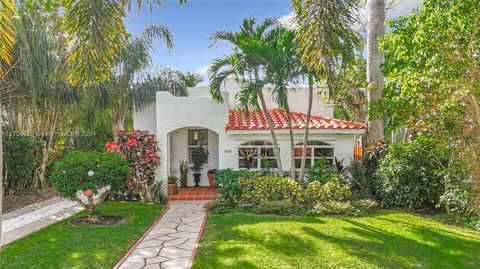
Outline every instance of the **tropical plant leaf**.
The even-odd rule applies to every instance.
[[[65,26],[68,34],[67,43],[71,48],[68,60],[72,66],[72,70],[67,79],[74,85],[86,86],[98,83],[107,79],[110,75],[111,70],[115,63],[115,59],[119,56],[120,49],[125,45],[127,34],[122,20],[125,16],[125,11],[118,1],[112,0],[105,0],[101,1],[93,0],[77,0],[66,4],[65,9],[66,15]]]
[[[13,58],[12,54],[12,50],[15,43],[15,33],[13,21],[13,18],[16,14],[16,6],[15,1],[11,0],[0,0],[0,77],[2,77],[4,73],[4,65],[10,65]]]

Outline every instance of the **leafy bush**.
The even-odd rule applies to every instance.
[[[234,209],[231,202],[221,197],[217,197],[216,199],[211,201],[206,204],[206,208],[208,209],[209,213],[218,214],[223,214],[232,212]]]
[[[322,157],[314,163],[314,165],[309,168],[308,169],[306,174],[307,182],[311,182],[318,181],[322,183],[323,184],[329,181],[334,180],[339,181],[343,181],[344,179],[343,175],[337,171],[334,167],[331,166],[329,161],[323,157]]]
[[[349,186],[343,185],[337,181],[330,181],[324,184],[323,185],[320,181],[316,181],[309,184],[306,189],[306,199],[311,202],[326,201],[328,200],[333,201],[345,201],[350,199],[351,193]]]
[[[375,191],[375,183],[374,178],[367,176],[367,169],[362,161],[356,160],[352,160],[351,164],[347,169],[349,176],[349,181],[351,185],[352,191],[354,195],[359,198],[373,198]]]
[[[444,148],[435,140],[428,136],[424,135],[418,137],[407,143],[398,143],[392,144],[389,148],[388,153],[383,156],[379,162],[378,173],[379,184],[378,191],[383,206],[418,208],[433,206],[438,203],[440,196],[443,192],[444,175],[443,170],[448,162],[448,155]]]
[[[470,176],[468,170],[462,163],[454,162],[444,171],[445,177],[445,192],[440,196],[439,207],[444,207],[447,211],[449,213],[453,215],[465,215],[466,217],[473,216],[480,217],[480,208],[475,207],[475,198],[478,197],[479,190],[475,186],[474,181],[471,175]]]
[[[60,196],[81,202],[88,211],[91,218],[94,208],[94,204],[101,204],[109,191],[116,191],[120,189],[130,177],[128,164],[123,158],[111,153],[107,153],[103,154],[95,151],[74,151],[67,154],[58,162],[54,166],[54,170],[50,178],[52,185]],[[78,193],[83,192],[84,197]]]
[[[361,168],[363,171],[358,170],[353,172],[356,174],[352,174],[354,190],[358,191],[357,187],[360,187],[363,192],[369,192],[363,194],[367,194],[369,198],[378,198],[377,192],[378,182],[378,176],[377,174],[379,163],[382,157],[386,155],[388,151],[388,144],[384,141],[380,141],[375,144],[367,147],[361,161]],[[362,182],[362,176],[366,180]],[[364,186],[357,186],[361,184]],[[361,172],[363,174],[358,174]]]
[[[245,169],[241,170],[234,170],[229,168],[227,169],[222,169],[218,170],[215,177],[215,181],[217,186],[217,190],[220,196],[232,202],[236,200],[240,196],[242,192],[242,188],[239,183],[239,179],[245,178],[254,177],[256,174]]]
[[[253,207],[250,211],[253,213],[262,214],[271,214],[286,215],[290,215],[299,213],[303,212],[299,204],[293,202],[288,200],[282,200],[280,201],[264,201],[260,202],[257,206]]]
[[[274,176],[261,176],[257,177],[240,179],[239,184],[242,189],[242,192],[239,198],[239,203],[244,204],[257,205],[265,201],[288,201],[296,203],[303,203],[303,191],[301,187],[297,182],[284,177]]]
[[[128,183],[127,188],[127,192],[130,194],[138,193],[145,199],[147,195],[148,187],[152,185],[156,177],[156,169],[160,163],[160,159],[158,155],[159,150],[156,136],[147,131],[133,130],[130,132],[118,130],[116,134],[117,142],[110,142],[105,145],[107,151],[114,152],[122,155],[125,160],[127,160],[132,177],[133,180]]]
[[[31,139],[31,138],[23,136],[13,136],[4,140],[4,184],[5,192],[12,193],[18,190],[29,188],[34,184],[33,179],[33,171],[40,163],[42,159],[42,143]]]

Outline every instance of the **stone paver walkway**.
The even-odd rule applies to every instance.
[[[201,231],[206,212],[204,208],[205,201],[175,201],[170,203],[170,207],[160,220],[138,245],[124,262],[118,267],[121,269],[160,268],[165,269],[183,269],[188,268],[190,259],[194,253],[194,250]]]

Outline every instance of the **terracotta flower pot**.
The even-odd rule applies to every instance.
[[[215,181],[214,183],[215,178],[215,174],[212,174],[208,173],[207,176],[208,177],[210,186],[213,186],[211,187],[215,186]]]
[[[177,193],[177,188],[176,184],[168,184],[168,195],[172,195]]]

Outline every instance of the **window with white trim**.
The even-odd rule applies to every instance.
[[[239,146],[238,149],[239,169],[240,168],[255,170],[259,170],[266,167],[268,161],[269,168],[277,168],[277,164],[276,159],[274,155],[274,149],[273,144],[269,142],[259,141],[254,141],[246,143]]]
[[[308,141],[307,145],[306,156],[306,161],[305,166],[308,167],[312,166],[315,162],[319,160],[322,156],[327,159],[332,166],[334,163],[334,147],[333,145],[318,141]],[[298,143],[295,147],[295,168],[301,168],[301,163],[303,147],[303,143]]]
[[[192,163],[192,157],[191,159],[193,149],[197,148],[197,147],[201,146],[207,149],[208,151],[208,129],[188,129],[188,155],[189,163]]]

